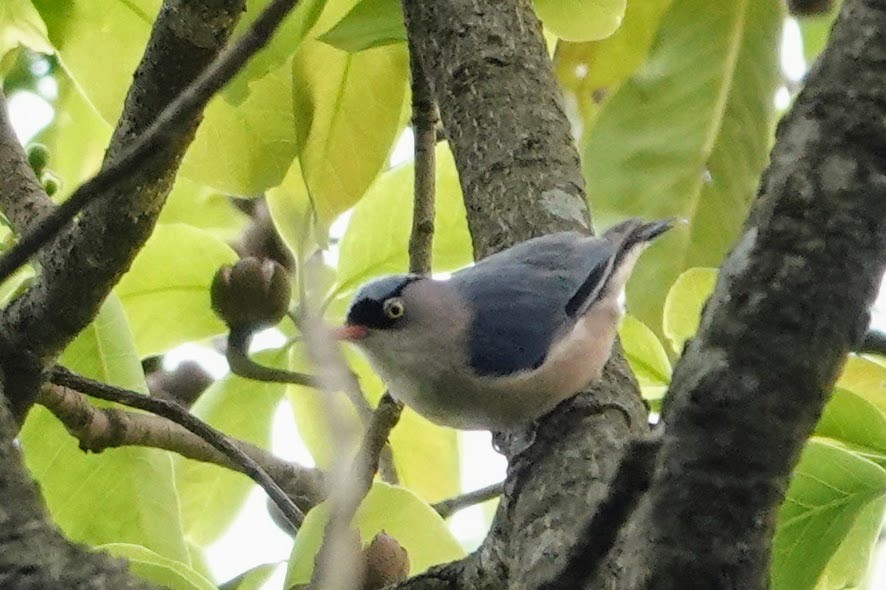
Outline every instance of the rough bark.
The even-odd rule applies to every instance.
[[[0,500],[0,587],[18,590],[67,590],[71,588],[129,590],[148,590],[159,588],[130,576],[125,560],[113,559],[84,546],[68,542],[46,518],[42,501],[33,482],[26,471],[17,446],[14,442],[17,425],[8,407],[0,386]]]
[[[578,157],[538,21],[528,0],[494,2],[487,0],[443,0],[436,2],[403,1],[407,29],[434,89],[444,127],[459,170],[476,257],[481,258],[514,243],[551,232],[574,229],[588,232],[590,222]],[[489,535],[479,550],[465,561],[439,568],[406,584],[410,587],[513,588],[535,588],[558,571],[582,527],[604,496],[627,439],[646,430],[646,414],[635,382],[620,353],[608,365],[600,386],[565,403],[525,432],[496,439],[509,464],[503,495]],[[604,410],[608,402],[624,409]]]
[[[441,0],[433,2],[403,0],[408,35],[415,39],[424,68],[433,87],[447,136],[458,166],[476,257],[481,258],[527,238],[567,229],[588,230],[590,225],[579,161],[538,20],[529,0],[494,2],[490,0]]]
[[[129,184],[94,202],[52,244],[41,257],[42,271],[29,290],[9,306],[0,318],[0,332],[5,340],[6,364],[15,362],[9,355],[26,355],[44,362],[53,358],[92,320],[104,299],[126,270],[150,234],[174,179],[180,161],[195,132],[201,116],[197,116],[180,130],[173,148],[163,151],[145,164]],[[145,54],[137,70],[106,156],[106,162],[111,162],[140,133],[146,129],[164,107],[214,59],[226,42],[244,8],[244,0],[166,0],[155,23]],[[25,371],[8,372],[7,394],[18,417],[23,416],[37,394],[36,380]]]
[[[699,332],[676,367],[664,414],[665,434],[654,481],[623,536],[631,557],[624,564],[632,575],[626,587],[661,590],[767,588],[770,545],[777,511],[802,448],[817,420],[848,352],[863,336],[886,261],[886,61],[886,2],[847,0],[826,51],[811,72],[790,114],[779,125],[776,144],[743,236],[724,264],[712,298],[708,301]]]

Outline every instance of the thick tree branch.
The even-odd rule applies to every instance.
[[[132,412],[113,408],[99,408],[91,405],[81,393],[73,389],[49,384],[40,393],[36,402],[47,408],[63,423],[70,434],[78,439],[82,450],[99,453],[106,449],[127,446],[151,447],[171,451],[190,459],[210,463],[249,475],[243,465],[218,450],[202,438],[177,423],[157,415]],[[261,448],[247,442],[228,437],[230,442],[251,458],[305,511],[322,501],[326,495],[323,475],[319,470],[305,467],[281,459]]]
[[[698,332],[675,369],[663,416],[666,426],[658,468],[649,491],[626,528],[625,545],[632,549],[627,569],[634,574],[628,587],[661,590],[684,588],[767,588],[770,545],[776,513],[801,450],[821,412],[849,349],[862,338],[868,323],[868,308],[877,291],[886,263],[886,51],[886,2],[846,0],[826,50],[816,63],[789,115],[779,125],[776,143],[743,237],[724,263]]]
[[[223,434],[198,419],[176,403],[154,398],[123,389],[78,375],[60,366],[55,366],[49,373],[49,379],[51,383],[79,391],[93,397],[139,409],[159,415],[180,425],[201,438],[225,455],[232,461],[239,463],[245,473],[260,485],[277,504],[290,522],[297,528],[303,523],[304,515],[292,500],[252,457],[245,453]]]
[[[476,258],[481,258],[530,237],[567,229],[589,230],[589,220],[578,156],[542,34],[530,0],[495,2],[488,0],[441,0],[434,2],[403,0],[407,30],[433,88],[445,129],[459,171]]]
[[[37,219],[43,217],[54,209],[54,205],[45,192],[29,163],[27,157],[18,140],[11,125],[6,98],[0,88],[0,209],[11,224],[15,232],[22,233]]]
[[[589,218],[577,153],[538,21],[530,1],[496,2],[489,0],[403,0],[407,30],[433,90],[459,171],[476,258],[481,258],[515,243],[539,235],[565,230],[589,231]],[[591,390],[566,402],[523,432],[497,437],[498,446],[510,460],[502,497],[490,534],[473,556],[447,567],[444,587],[439,576],[422,577],[404,584],[409,587],[442,587],[535,589],[562,569],[568,552],[599,502],[604,499],[626,440],[646,433],[645,413],[635,381],[619,352],[605,368],[603,380]],[[631,416],[630,426],[616,410],[600,412],[608,403],[623,407]],[[622,575],[614,569],[613,580]]]
[[[155,586],[129,575],[125,561],[112,558],[66,540],[48,520],[44,512],[42,500],[22,461],[18,447],[14,442],[18,427],[7,405],[0,380],[0,499],[0,587],[13,589],[68,590],[72,588],[88,588],[98,590],[160,590]]]
[[[853,349],[855,352],[877,354],[886,356],[886,332],[883,332],[875,330],[868,330],[865,334],[861,344]]]

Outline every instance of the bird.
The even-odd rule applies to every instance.
[[[532,422],[599,379],[611,354],[623,308],[623,289],[641,252],[656,238],[674,226],[673,217],[648,223],[633,217],[608,229],[600,238],[573,231],[553,233],[524,241],[460,270],[443,280],[417,274],[389,275],[366,282],[357,291],[347,311],[345,322],[332,331],[335,338],[355,344],[388,388],[391,395],[434,423],[463,430],[511,431]]]

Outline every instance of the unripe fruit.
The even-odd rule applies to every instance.
[[[228,265],[222,266],[216,273],[211,288],[211,302],[213,311],[231,328],[243,328],[255,330],[277,324],[287,314],[291,290],[289,279],[285,270],[280,264],[270,260],[261,261],[255,258],[249,257],[240,260],[232,266]]]

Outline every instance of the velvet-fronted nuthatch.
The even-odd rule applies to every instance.
[[[458,428],[506,431],[536,419],[598,379],[610,356],[621,316],[623,289],[637,259],[649,242],[669,229],[674,221],[669,219],[646,224],[636,218],[617,224],[598,239],[575,232],[556,233],[525,241],[453,274],[447,281],[409,274],[386,276],[362,285],[348,310],[345,324],[336,330],[337,337],[357,344],[394,396],[434,422]]]

